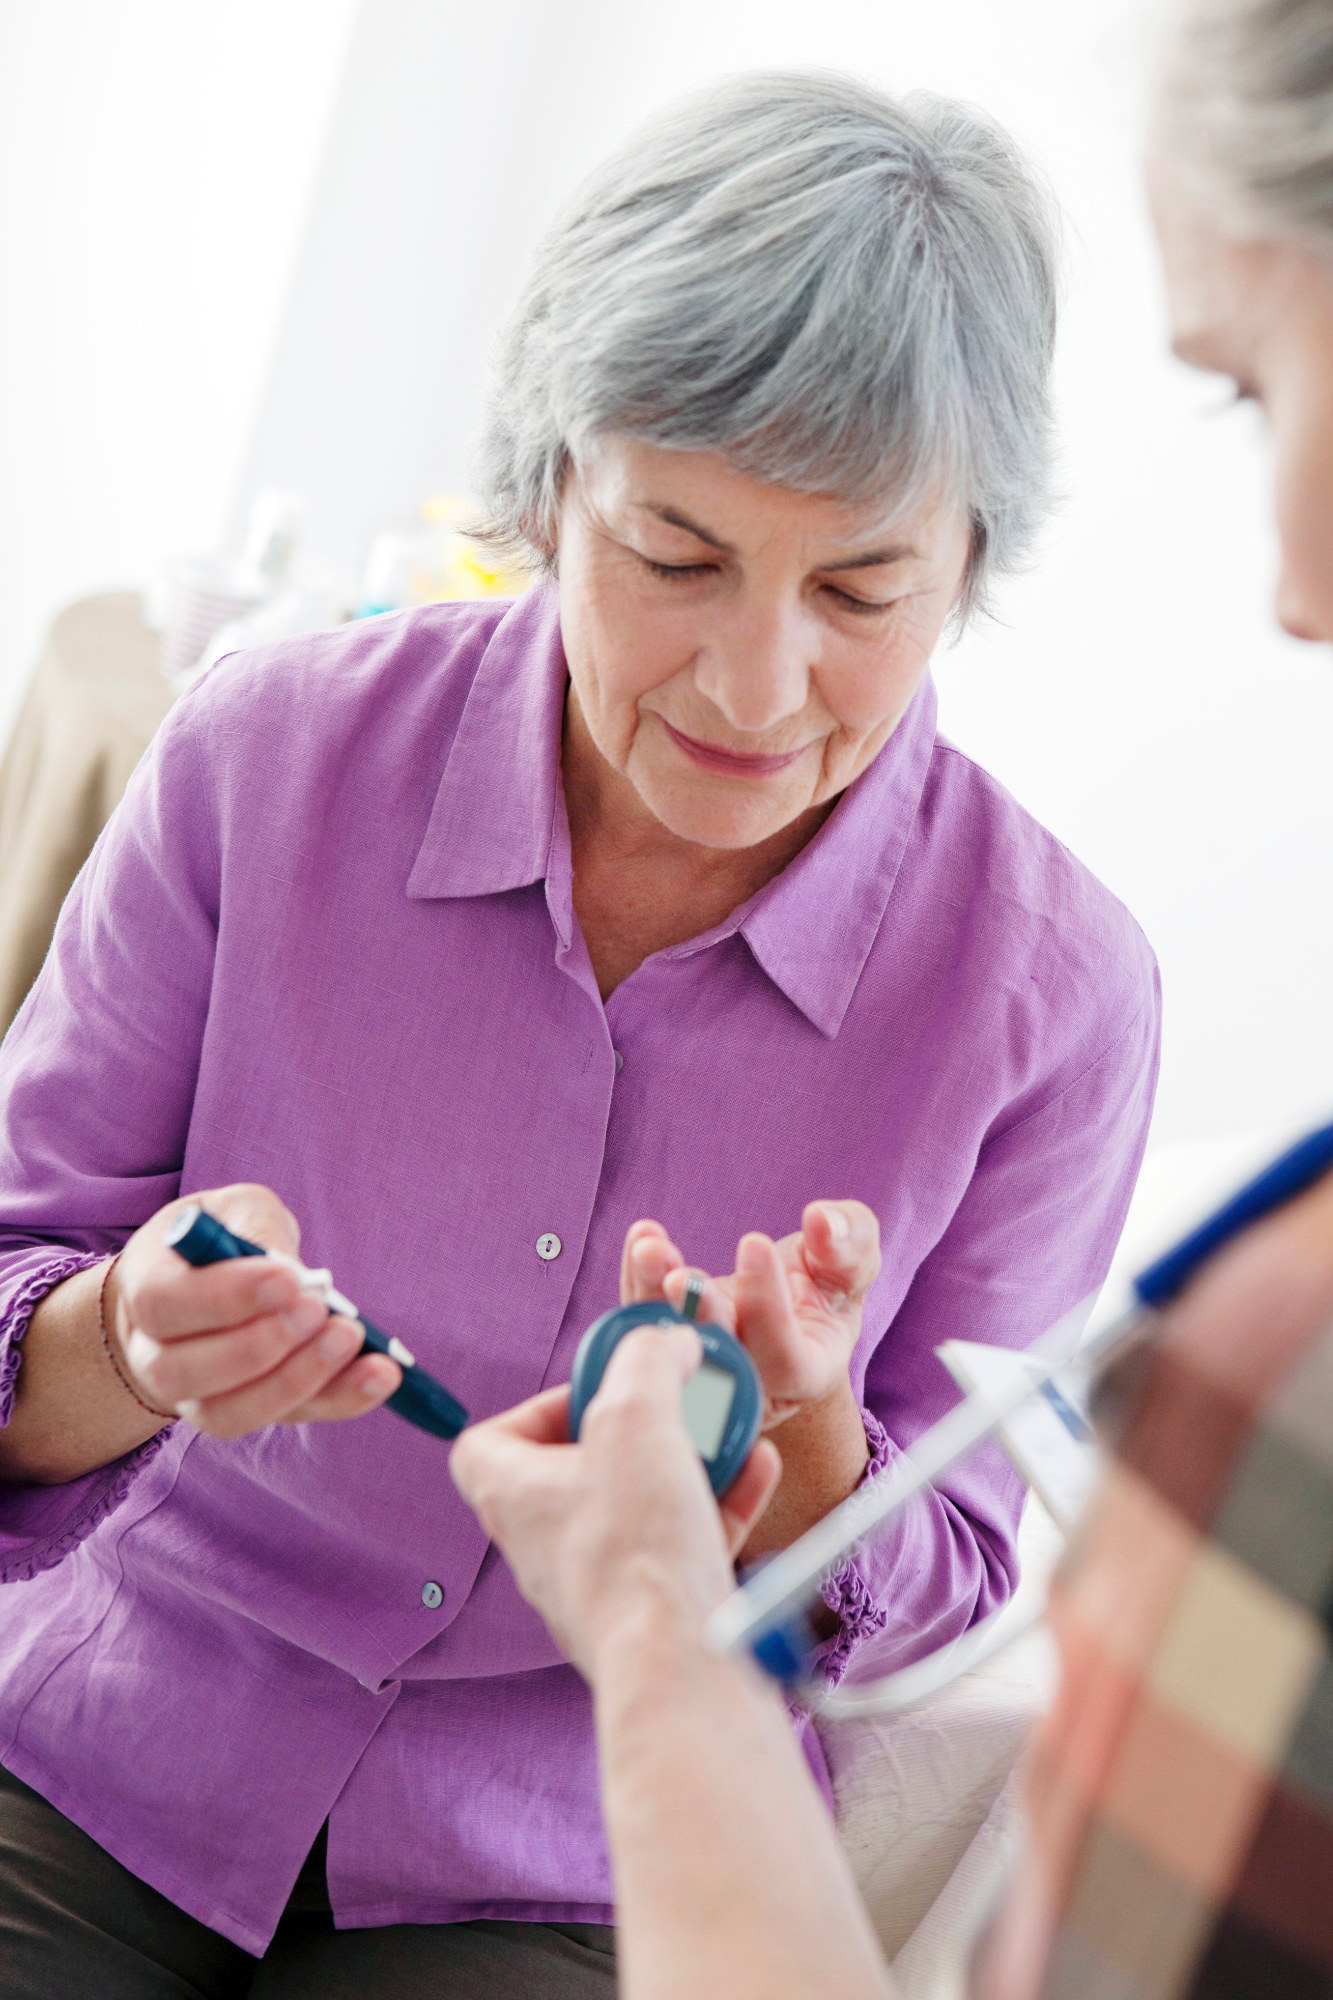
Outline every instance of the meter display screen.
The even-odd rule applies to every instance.
[[[715,1456],[724,1434],[735,1393],[735,1376],[705,1360],[683,1386],[681,1403],[682,1413],[693,1443],[703,1459],[710,1460]]]

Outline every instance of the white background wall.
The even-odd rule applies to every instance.
[[[52,610],[88,588],[141,581],[166,552],[215,544],[224,533],[289,291],[292,269],[317,174],[356,0],[10,0],[0,0],[0,733]]]
[[[1333,669],[1272,631],[1263,441],[1247,412],[1216,415],[1225,397],[1169,362],[1135,162],[1144,58],[1138,0],[826,0],[679,0],[667,11],[602,0],[492,0],[485,10],[433,0],[118,0],[0,0],[0,550],[0,682],[26,671],[42,622],[63,596],[137,576],[168,549],[217,542],[261,482],[303,486],[322,553],[351,564],[372,527],[434,485],[463,486],[486,345],[539,229],[576,176],[656,105],[713,74],[758,63],[816,62],[849,68],[893,89],[928,86],[985,102],[1044,164],[1070,216],[1068,298],[1060,361],[1064,503],[1035,572],[1007,591],[1000,618],[938,661],[945,724],[1131,904],[1161,956],[1169,1011],[1158,1133],[1161,1140],[1279,1125],[1332,1104]]]

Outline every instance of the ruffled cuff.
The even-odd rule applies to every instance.
[[[25,1274],[0,1323],[0,1428],[9,1423],[12,1412],[17,1378],[22,1358],[20,1344],[38,1304],[57,1285],[72,1275],[106,1261],[107,1252],[81,1252],[70,1249],[56,1252]]]
[[[124,1501],[138,1475],[170,1437],[175,1425],[168,1426],[130,1453],[84,1477],[61,1486],[21,1487],[0,1484],[0,1585],[25,1582],[56,1566],[102,1523]]]
[[[839,1631],[826,1640],[812,1656],[810,1667],[830,1686],[836,1686],[844,1676],[858,1647],[884,1629],[888,1618],[887,1607],[876,1602],[864,1569],[855,1551],[827,1578],[820,1590],[823,1603],[839,1617]],[[897,1451],[878,1419],[868,1409],[861,1410],[871,1456],[862,1477],[862,1484],[887,1468]]]
[[[124,1500],[138,1474],[160,1449],[174,1427],[169,1424],[141,1447],[79,1479],[57,1486],[0,1483],[0,1585],[26,1581],[55,1566],[83,1540]],[[20,1342],[41,1299],[61,1281],[106,1259],[107,1252],[57,1252],[24,1275],[0,1326],[0,1424],[9,1422],[21,1355]]]

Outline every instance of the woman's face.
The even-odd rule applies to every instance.
[[[1164,259],[1175,352],[1191,364],[1232,378],[1240,396],[1257,400],[1263,408],[1274,446],[1275,506],[1283,555],[1275,609],[1281,625],[1294,636],[1308,640],[1333,641],[1333,260],[1321,250],[1289,240],[1240,244],[1226,240],[1183,194],[1163,152],[1150,159],[1149,191]]]
[[[857,511],[829,497],[803,495],[740,473],[711,453],[680,453],[612,434],[566,481],[558,534],[562,629],[575,703],[599,757],[630,783],[651,814],[679,838],[720,850],[752,847],[840,793],[876,756],[911,702],[963,579],[970,540],[960,510],[928,507],[885,528],[877,512]]]

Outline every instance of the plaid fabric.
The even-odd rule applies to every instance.
[[[1333,1242],[1275,1296],[1260,1259],[1239,1244],[1233,1281],[1254,1295],[1221,1331],[1196,1313],[1133,1365],[1111,1466],[1058,1585],[1053,1617],[1063,1656],[1062,1688],[1029,1765],[1032,1850],[990,1944],[981,1992],[997,2000],[1299,2000],[1333,1992]]]

